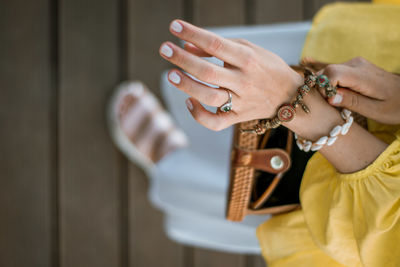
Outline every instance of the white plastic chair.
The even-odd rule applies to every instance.
[[[243,222],[239,223],[227,221],[224,217],[229,176],[229,167],[232,127],[219,132],[208,130],[196,122],[188,112],[184,101],[188,96],[168,83],[166,71],[162,75],[161,88],[163,97],[170,112],[187,135],[191,144],[188,148],[174,152],[163,159],[150,173],[151,180],[149,195],[151,202],[165,213],[165,229],[168,236],[172,239],[180,243],[236,253],[260,254],[260,249],[255,233],[256,227],[270,216],[247,216]],[[230,38],[244,38],[279,55],[289,64],[297,64],[299,60],[304,41],[311,24],[307,22],[259,26],[251,26],[211,28],[208,29],[222,36]],[[215,59],[214,62],[222,64]]]

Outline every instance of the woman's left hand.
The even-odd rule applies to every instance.
[[[214,88],[196,81],[183,72],[177,69],[172,69],[168,75],[169,81],[175,86],[191,96],[186,102],[188,108],[195,119],[204,126],[210,129],[218,131],[226,128],[235,123],[256,119],[273,117],[279,106],[290,101],[296,93],[296,89],[303,83],[302,77],[293,70],[278,56],[260,47],[245,40],[235,40],[227,39],[183,21],[174,19],[170,26],[170,31],[179,38],[189,42],[184,49],[170,42],[163,43],[160,48],[160,55],[164,58],[200,80],[220,87]],[[212,106],[219,107],[228,101],[227,89],[232,93],[232,110],[228,112],[223,112],[217,109],[217,113],[209,112],[199,102]],[[216,65],[205,60],[200,56],[213,56],[224,61],[224,67]]]
[[[356,112],[366,117],[385,124],[400,124],[400,76],[386,71],[361,57],[357,57],[341,64],[329,64],[319,73],[327,75],[332,84],[338,87],[336,96],[327,101],[334,106],[346,108]]]

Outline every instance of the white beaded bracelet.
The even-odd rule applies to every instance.
[[[342,136],[347,134],[352,124],[354,119],[351,115],[351,111],[346,109],[341,110],[341,115],[345,122],[343,125],[338,125],[333,128],[330,133],[329,136],[324,136],[320,138],[315,142],[310,141],[300,137],[296,134],[295,135],[296,143],[300,150],[302,150],[306,152],[310,151],[316,151],[322,148],[325,144],[329,146],[333,145],[337,139],[340,133]]]

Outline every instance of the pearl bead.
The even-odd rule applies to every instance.
[[[322,145],[313,144],[311,147],[311,151],[316,151],[322,148],[324,146]]]
[[[305,152],[309,152],[312,145],[312,142],[310,141],[306,141],[304,145],[304,150]]]
[[[330,146],[337,140],[338,136],[334,136],[336,137],[330,137],[327,142],[327,145]]]
[[[326,143],[328,139],[328,137],[326,136],[321,137],[317,142],[314,143],[317,145],[322,145],[326,144]]]
[[[343,109],[341,113],[343,119],[345,120],[350,117],[351,113],[351,111],[347,109]]]
[[[342,128],[342,126],[338,125],[334,127],[330,133],[331,138],[332,137],[336,136],[341,132]]]
[[[353,117],[349,117],[347,123],[348,123],[352,124],[354,120],[354,118]]]
[[[299,149],[302,150],[303,150],[303,146],[304,147],[302,143],[298,140],[296,140],[296,143]]]
[[[342,128],[341,134],[343,135],[347,134],[348,130],[349,131],[351,124],[352,123],[345,123]]]

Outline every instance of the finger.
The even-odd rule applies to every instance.
[[[189,52],[198,56],[203,57],[211,57],[213,56],[207,53],[203,50],[199,48],[191,43],[187,42],[185,42],[184,45],[184,49]],[[226,38],[229,40],[242,44],[247,46],[252,47],[253,44],[248,41],[244,39],[236,38]],[[229,63],[224,62],[227,64]]]
[[[327,99],[328,98],[326,94],[325,88],[322,88],[318,87],[319,94],[320,93],[323,97],[323,98]]]
[[[222,105],[228,101],[229,97],[228,92],[227,94],[227,89],[213,88],[194,80],[188,76],[177,69],[173,69],[169,71],[168,76],[169,81],[176,87],[181,90],[193,97],[199,100],[200,102],[210,106],[218,107]],[[234,92],[230,92],[232,93],[232,98],[237,98],[237,96]]]
[[[202,57],[211,57],[213,56],[209,54],[204,51],[205,50],[200,49],[194,45],[190,43],[186,42],[184,45],[184,49],[189,52],[197,56]]]
[[[239,67],[245,64],[247,60],[247,55],[246,51],[248,51],[247,47],[222,37],[204,29],[195,26],[189,23],[185,22],[181,20],[174,20],[170,26],[170,30],[175,36],[193,44],[207,53],[231,64],[235,66]]]
[[[166,42],[161,46],[159,51],[161,56],[167,60],[191,74],[200,80],[211,84],[227,88],[236,88],[235,77],[234,73],[227,69],[207,61],[186,51],[170,42]]]
[[[359,78],[356,72],[355,73],[352,67],[341,64],[329,64],[322,70],[317,73],[326,75],[329,79],[330,83],[335,86],[342,87],[352,88],[357,86],[357,83]]]
[[[367,63],[372,64],[362,57],[357,57],[353,58],[341,64],[353,67],[360,67],[360,66],[365,64]]]
[[[358,69],[348,65],[340,64],[330,64],[321,72],[326,75],[329,79],[331,84],[338,87],[343,87],[348,88],[356,92],[365,96],[379,100],[384,100],[379,98],[376,94],[370,91],[367,86],[360,86],[365,78],[363,77],[363,73]]]
[[[203,50],[192,44],[188,42],[185,42],[184,45],[184,49],[189,52],[198,56],[203,57],[214,57]],[[226,38],[229,40],[245,45],[251,47],[252,44],[248,41],[244,39],[234,38]],[[227,64],[229,63],[224,62]]]
[[[222,112],[213,113],[213,112],[207,110],[203,107],[199,101],[194,98],[189,98],[186,100],[186,104],[189,110],[196,121],[202,125],[207,128],[215,131],[219,131],[224,129],[230,126],[236,122],[237,118],[237,114],[232,111],[226,113]]]
[[[329,103],[334,106],[346,108],[367,117],[371,117],[371,110],[376,110],[380,106],[381,102],[380,100],[373,99],[344,88],[339,88],[336,95],[328,100]]]

